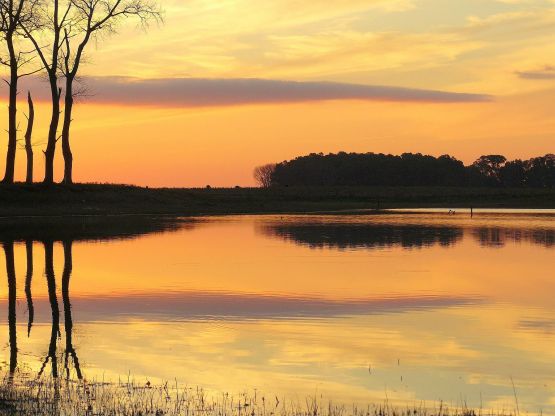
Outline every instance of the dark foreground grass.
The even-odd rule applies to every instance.
[[[21,185],[12,186],[0,185],[0,216],[118,215],[123,214],[184,215],[209,215],[275,213],[302,213],[368,209],[444,207],[531,208],[555,208],[555,190],[547,189],[471,188],[383,188],[379,187],[369,188],[320,187],[316,188],[279,188],[265,189],[253,188],[209,189],[147,188],[119,185],[100,185],[86,184],[66,186]]]
[[[273,396],[266,396],[256,393],[233,396],[226,393],[212,397],[199,388],[181,388],[167,384],[159,386],[141,385],[131,382],[113,384],[103,383],[69,382],[61,380],[17,382],[6,377],[0,385],[0,415],[24,415],[41,416],[54,415],[142,416],[175,416],[179,415],[190,416],[489,416],[511,416],[517,412],[489,412],[461,407],[449,407],[442,402],[430,407],[423,404],[418,406],[396,407],[387,403],[352,406],[339,405],[321,398],[312,397],[300,402],[295,402]]]

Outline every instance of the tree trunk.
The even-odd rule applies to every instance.
[[[72,172],[73,164],[73,157],[70,144],[70,131],[72,119],[72,113],[74,101],[73,94],[73,77],[69,75],[66,79],[65,102],[63,126],[62,131],[62,149],[64,161],[64,173],[63,184],[72,184],[73,182]]]
[[[25,136],[25,146],[27,158],[26,184],[33,184],[33,167],[34,159],[32,144],[32,137],[34,121],[34,107],[32,97],[29,91],[28,96],[29,113],[27,129]]]
[[[13,42],[13,33],[6,33],[6,40],[10,58],[10,70],[9,93],[8,145],[6,157],[5,175],[2,182],[6,184],[13,184],[14,182],[15,161],[16,157],[17,141],[17,100],[18,78],[18,64]]]
[[[60,103],[61,89],[58,88],[57,83],[57,76],[51,74],[49,78],[51,88],[52,108],[51,122],[50,124],[47,144],[47,148],[44,152],[45,156],[45,171],[44,184],[54,184],[54,160],[56,148],[58,128],[60,117]]]

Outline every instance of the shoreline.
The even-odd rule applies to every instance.
[[[14,218],[86,216],[184,216],[285,214],[344,214],[362,212],[381,214],[392,209],[410,209],[414,210],[431,209],[499,209],[555,209],[555,189],[507,188],[454,188],[432,187],[420,188],[363,187],[349,188],[344,187],[292,188],[145,188],[133,186],[84,184],[45,186],[41,184],[31,185],[18,184],[14,185],[0,185],[0,219]]]

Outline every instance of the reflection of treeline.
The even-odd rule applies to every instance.
[[[454,227],[437,227],[414,225],[394,225],[356,224],[334,224],[306,223],[304,224],[280,224],[262,225],[259,230],[266,235],[278,237],[314,248],[337,248],[341,249],[356,248],[380,248],[397,246],[405,248],[419,248],[437,245],[442,246],[451,246],[463,238],[463,229]]]
[[[555,229],[540,229],[542,228],[532,229],[504,228],[493,227],[485,227],[472,230],[475,238],[481,245],[491,247],[501,247],[508,243],[519,243],[524,242],[547,247],[555,247]]]
[[[287,224],[280,223],[260,225],[259,229],[263,234],[272,237],[276,237],[313,248],[333,248],[337,249],[401,247],[406,248],[419,248],[435,246],[451,246],[462,241],[465,229],[461,227],[441,226],[384,224],[320,223],[314,222]],[[555,247],[555,229],[539,228],[528,229],[524,228],[481,227],[469,229],[470,234],[481,245],[489,247],[501,247],[508,243],[526,243],[543,246],[548,248]]]
[[[517,160],[509,161],[501,155],[482,156],[470,166],[465,166],[462,161],[448,155],[436,157],[419,154],[406,153],[399,156],[373,153],[360,154],[341,152],[337,154],[312,154],[274,165],[266,165],[255,170],[255,177],[262,186],[455,186],[522,187],[551,188],[555,186],[555,155],[550,154],[526,160]]]

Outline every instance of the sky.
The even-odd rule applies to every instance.
[[[151,186],[253,186],[252,172],[255,165],[278,162],[313,152],[363,152],[451,154],[469,164],[482,154],[501,153],[510,158],[526,158],[553,152],[555,121],[551,114],[555,96],[555,0],[344,0],[340,2],[280,0],[159,0],[164,12],[163,24],[152,23],[146,30],[130,20],[116,34],[101,36],[89,50],[81,75],[89,95],[78,100],[72,133],[77,181],[127,183]],[[30,78],[20,90],[31,89],[37,100],[36,150],[40,153],[46,140],[49,108],[44,82]],[[24,152],[18,152],[18,179],[24,176]],[[22,103],[18,116],[23,130],[25,108]],[[42,158],[38,158],[37,179],[42,179]],[[7,127],[7,112],[1,113],[0,126]],[[57,157],[57,176],[61,177],[61,159]],[[7,137],[0,144],[0,151],[6,148]]]

